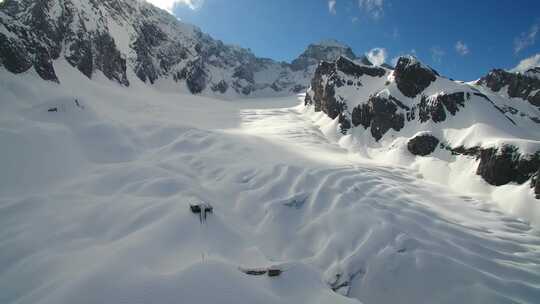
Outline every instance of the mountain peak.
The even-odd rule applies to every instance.
[[[310,67],[315,67],[320,61],[336,61],[340,56],[344,56],[352,60],[359,58],[354,53],[350,47],[333,39],[327,39],[314,44],[310,44],[304,52],[296,59],[292,61],[291,68],[296,71],[301,70],[306,70]]]
[[[311,45],[316,46],[327,47],[344,48],[350,48],[349,46],[343,43],[342,43],[335,39],[325,39]]]

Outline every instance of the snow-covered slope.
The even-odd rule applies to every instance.
[[[402,58],[395,69],[374,66],[364,58],[357,58],[348,47],[331,40],[313,44],[291,64],[258,58],[245,49],[224,44],[144,2],[135,0],[6,0],[0,3],[0,258],[0,304],[145,303],[537,303],[540,296],[540,207],[532,193],[540,193],[537,180],[539,133],[536,83],[528,78],[536,71],[501,77],[507,84],[493,86],[497,79],[468,83],[451,81],[410,56]],[[304,103],[295,97],[249,99],[245,96],[289,95],[301,89],[314,74]],[[209,203],[214,211],[205,218],[193,213],[190,204]]]
[[[292,64],[257,57],[249,50],[225,44],[208,36],[196,27],[179,21],[168,13],[140,0],[39,0],[8,0],[0,3],[0,65],[14,73],[20,73],[33,68],[44,80],[59,81],[52,62],[62,57],[85,75],[91,78],[98,70],[107,77],[127,87],[136,78],[164,89],[225,97],[291,95],[305,90],[320,60],[334,60],[343,55],[355,58],[350,48],[336,43],[324,42],[312,45]]]
[[[395,69],[363,65],[343,57],[334,62],[325,62],[319,65],[304,103],[315,113],[323,111],[331,120],[326,127],[329,135],[340,141],[342,145],[361,155],[387,163],[393,163],[416,167],[426,176],[464,191],[484,194],[494,192],[494,198],[511,210],[521,209],[518,213],[529,218],[536,218],[528,212],[539,203],[533,196],[540,194],[540,184],[537,188],[536,178],[540,165],[540,112],[536,102],[538,80],[519,74],[504,72],[510,84],[502,83],[496,88],[509,87],[509,97],[504,89],[497,93],[492,90],[500,79],[491,74],[476,83],[465,83],[441,77],[437,72],[410,56],[399,58]],[[507,202],[511,195],[503,195],[487,185],[497,186],[506,185],[523,185],[510,192],[516,197],[513,203]],[[483,181],[477,181],[476,175],[482,177]],[[511,92],[521,92],[519,97]]]
[[[467,197],[420,178],[416,171],[397,166],[384,166],[350,153],[325,137],[309,113],[296,98],[226,101],[154,90],[135,78],[128,88],[110,81],[98,70],[91,81],[64,60],[53,63],[60,84],[44,81],[32,70],[22,74],[0,73],[0,219],[0,303],[12,304],[133,303],[365,303],[537,303],[540,296],[540,233],[524,220],[506,214],[489,201]],[[189,203],[208,202],[215,208],[204,223],[190,211]],[[285,272],[276,277],[246,275],[242,270],[263,268],[273,266]],[[319,113],[319,123],[330,119]]]

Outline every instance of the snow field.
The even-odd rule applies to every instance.
[[[42,82],[33,74],[15,76],[1,72],[0,135],[2,146],[0,157],[0,177],[0,303],[359,303],[450,303],[461,302],[488,303],[535,303],[540,296],[540,233],[524,221],[502,212],[497,205],[450,191],[444,186],[418,178],[418,171],[405,167],[384,165],[351,153],[326,136],[298,104],[296,97],[263,100],[221,101],[197,96],[156,92],[136,82],[129,90],[101,80],[90,81],[63,64],[60,86]],[[247,276],[238,267],[264,267],[275,264],[286,270],[277,278]],[[197,201],[212,203],[214,212],[203,226],[189,210],[189,203]],[[59,112],[46,112],[51,107],[59,107]],[[84,108],[74,105],[75,97]]]

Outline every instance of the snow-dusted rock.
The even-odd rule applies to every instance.
[[[294,71],[298,71],[302,70],[306,71],[315,66],[322,61],[334,61],[341,56],[345,56],[353,60],[357,58],[356,56],[350,47],[334,40],[325,40],[318,43],[309,45],[307,49],[296,59],[291,62],[291,67]]]
[[[108,78],[129,87],[131,74],[150,85],[162,82],[174,82],[180,90],[184,85],[193,94],[220,95],[225,97],[290,95],[306,89],[317,65],[322,60],[335,60],[341,55],[357,58],[349,47],[334,41],[326,41],[310,45],[304,53],[291,64],[255,56],[250,50],[226,44],[214,39],[194,26],[183,23],[170,14],[143,1],[135,0],[65,0],[21,1],[7,0],[0,7],[0,65],[13,73],[21,73],[33,67],[43,79],[59,82],[52,62],[63,57],[87,77],[92,78],[98,70]]]
[[[488,184],[497,186],[513,183],[523,184],[535,174],[539,166],[540,145],[539,110],[534,106],[538,79],[502,71],[490,73],[488,77],[475,83],[467,83],[450,80],[441,76],[433,69],[411,56],[400,57],[394,69],[367,66],[343,57],[334,62],[323,62],[318,67],[305,100],[305,105],[313,105],[315,112],[322,111],[331,119],[337,119],[338,133],[354,138],[348,141],[351,149],[365,151],[374,158],[399,150],[405,146],[413,155],[426,156],[435,152],[440,147],[441,158],[448,162],[455,162],[458,155],[474,159],[477,167],[471,170],[483,178]],[[508,97],[497,93],[503,87],[508,87]],[[399,163],[408,163],[407,157],[392,158]],[[429,132],[429,136],[417,136],[419,132]]]
[[[396,84],[400,91],[407,97],[414,98],[431,84],[431,82],[435,81],[438,74],[436,71],[425,65],[412,56],[404,56],[399,58],[399,59],[394,70],[394,75]]]
[[[502,94],[506,94],[506,96],[513,98],[520,98],[528,101],[535,106],[540,107],[540,78],[537,77],[540,75],[540,66],[527,71],[524,73],[514,73],[499,69],[495,69],[491,71],[485,76],[478,80],[477,84],[488,88],[495,92]]]

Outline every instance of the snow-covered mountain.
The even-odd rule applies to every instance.
[[[413,57],[401,57],[395,67],[374,65],[339,42],[328,40],[310,45],[303,54],[288,64],[260,58],[240,47],[226,45],[145,2],[136,0],[3,0],[0,11],[0,304],[134,303],[261,303],[265,304],[328,303],[358,304],[389,303],[537,303],[540,296],[540,205],[534,194],[539,194],[540,124],[538,68],[516,73],[496,69],[476,82],[465,83],[446,78]],[[213,208],[204,218],[194,207]],[[273,96],[245,100],[245,96]]]
[[[323,62],[318,67],[305,100],[305,104],[312,107],[314,112],[324,112],[335,124],[334,130],[341,132],[338,138],[342,144],[355,151],[371,158],[388,159],[396,163],[421,167],[422,172],[446,183],[470,181],[472,177],[456,179],[455,175],[466,171],[475,173],[490,185],[523,184],[529,181],[532,188],[536,187],[536,195],[540,195],[540,187],[535,179],[540,166],[540,81],[533,70],[521,74],[498,70],[491,71],[488,75],[473,83],[454,81],[441,76],[434,70],[410,55],[399,58],[395,69],[364,65],[341,56],[336,62]]]
[[[526,100],[531,104],[537,107],[540,107],[540,67],[535,67],[522,72],[510,72],[500,69],[496,69],[491,71],[485,76],[478,80],[476,84],[488,88],[492,91],[506,98],[517,98]],[[511,109],[511,104],[507,110],[512,113],[516,111]]]
[[[478,194],[468,195],[419,177],[418,170],[358,157],[325,137],[318,125],[337,127],[323,112],[311,113],[313,107],[304,107],[297,97],[227,100],[151,89],[136,77],[127,88],[101,77],[88,78],[63,60],[54,64],[60,84],[43,80],[33,71],[16,75],[1,69],[0,76],[0,304],[194,303],[209,304],[261,303],[266,304],[329,303],[351,304],[400,303],[517,303],[538,304],[540,273],[540,235],[534,225],[540,224],[540,208],[537,204],[524,207],[509,187],[498,192],[507,200],[501,206]],[[214,206],[204,223],[189,205],[203,202]],[[269,268],[283,271],[274,278],[263,272]],[[365,73],[380,73],[381,69],[369,67]],[[473,180],[454,178],[467,184]],[[444,165],[435,168],[444,173]]]
[[[134,77],[150,84],[163,84],[197,94],[231,96],[264,96],[287,95],[304,91],[308,84],[318,63],[322,60],[335,60],[341,55],[357,58],[350,48],[331,40],[312,45],[291,64],[257,57],[248,49],[225,44],[209,36],[196,27],[182,22],[166,12],[142,0],[42,0],[38,1],[24,0],[8,0],[0,4],[0,65],[14,73],[20,73],[33,68],[44,80],[59,81],[52,62],[63,58],[89,78],[99,72],[108,78],[128,87]]]

